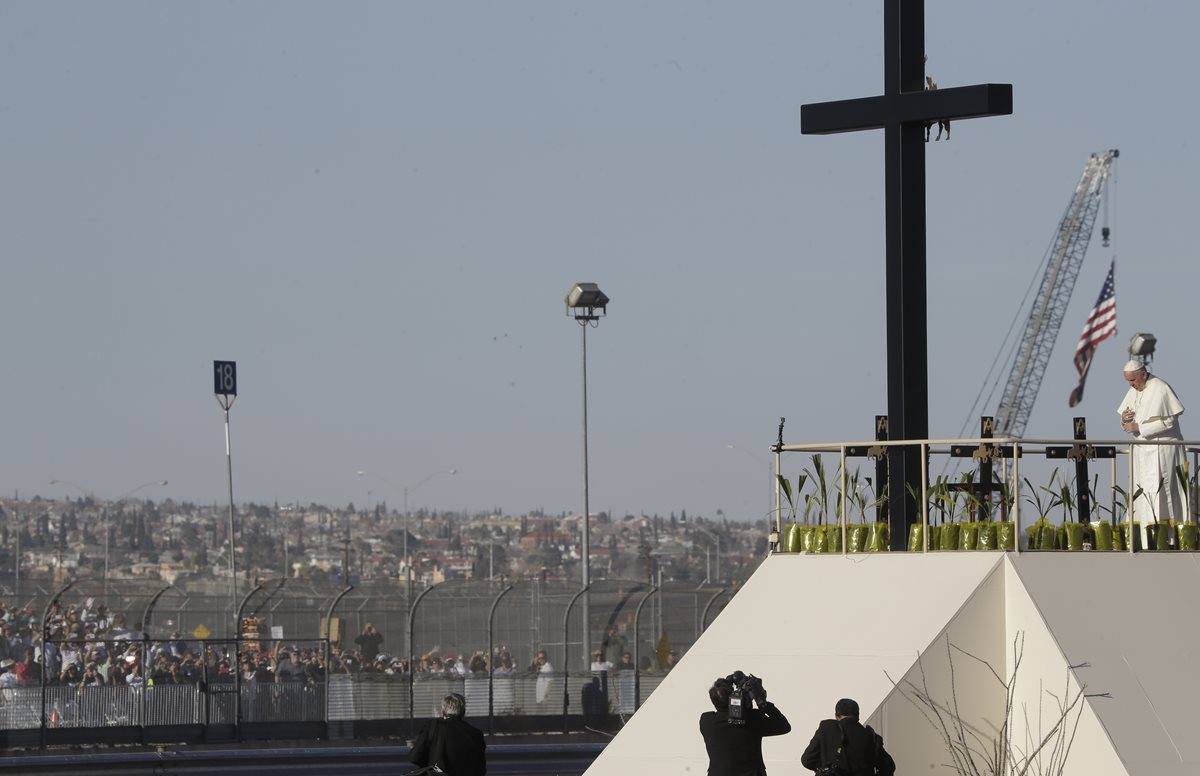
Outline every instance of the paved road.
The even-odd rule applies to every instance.
[[[126,774],[177,774],[191,776],[232,776],[238,774],[295,774],[309,776],[336,776],[340,774],[359,776],[400,776],[414,769],[408,762],[408,747],[394,745],[319,745],[274,746],[246,745],[222,747],[195,747],[52,749],[44,751],[10,752],[0,756],[0,774],[68,774],[75,776]],[[603,744],[586,743],[536,744],[488,744],[488,776],[572,776],[582,774],[603,748]]]

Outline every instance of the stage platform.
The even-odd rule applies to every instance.
[[[856,698],[865,717],[882,733],[903,774],[939,771],[950,759],[939,736],[896,684],[921,683],[918,656],[932,697],[947,705],[956,697],[963,722],[984,740],[996,736],[1005,715],[1006,692],[982,660],[1004,679],[1011,675],[1016,654],[1021,657],[1010,723],[1014,745],[1023,752],[1052,728],[1058,698],[1085,692],[1063,773],[1067,776],[1200,774],[1200,737],[1188,734],[1200,725],[1200,682],[1192,646],[1200,642],[1200,622],[1192,613],[1191,594],[1200,582],[1200,558],[1191,553],[947,552],[828,555],[771,555],[632,720],[587,770],[588,776],[666,775],[697,776],[706,772],[707,759],[696,721],[710,707],[706,693],[714,679],[739,669],[762,677],[770,697],[791,720],[793,732],[763,742],[769,773],[805,773],[798,760],[820,720],[831,717],[837,698]],[[952,645],[955,691],[951,692],[948,641]]]

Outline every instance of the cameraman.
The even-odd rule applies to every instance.
[[[715,710],[701,714],[699,725],[710,761],[707,776],[766,776],[761,746],[763,737],[787,734],[792,727],[782,712],[766,700],[766,693],[759,680],[750,677],[749,687],[743,678],[735,686],[735,676],[717,679],[708,692]],[[742,706],[743,724],[730,724],[730,697],[743,692],[747,695]],[[751,699],[757,708],[751,708]]]
[[[869,726],[863,726],[859,721],[859,707],[856,701],[849,699],[840,699],[835,706],[835,718],[822,721],[801,758],[801,765],[818,773],[845,774],[849,776],[893,776],[895,769],[894,761],[884,748],[882,738]],[[836,764],[836,769],[830,769]]]

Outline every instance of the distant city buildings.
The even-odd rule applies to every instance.
[[[289,576],[338,583],[384,578],[403,579],[408,575],[420,587],[452,579],[522,578],[571,579],[578,577],[581,558],[581,522],[578,514],[474,514],[420,511],[405,516],[380,504],[370,511],[294,504],[268,506],[249,503],[238,508],[237,564],[239,575],[251,581]],[[228,578],[228,518],[226,506],[148,500],[105,502],[90,498],[52,500],[36,497],[30,500],[0,499],[0,582],[11,588],[20,581],[66,582],[78,578],[121,580],[160,580],[168,584]],[[599,512],[591,516],[591,574],[593,579],[656,579],[737,585],[744,581],[766,554],[767,525],[671,514],[667,516],[627,515],[617,518]]]

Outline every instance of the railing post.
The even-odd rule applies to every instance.
[[[921,443],[920,450],[922,464],[921,469],[921,499],[922,539],[922,553],[927,554],[929,550],[929,536],[928,493],[928,443]],[[906,545],[909,537],[904,537]]]
[[[1023,533],[1021,522],[1021,486],[1019,444],[1013,441],[1013,484],[1012,488],[1013,500],[1014,544],[1014,550],[1019,554],[1021,550],[1021,537]]]
[[[840,448],[840,506],[839,531],[841,535],[841,542],[842,554],[845,556],[849,554],[848,542],[847,505],[847,496],[846,445],[842,444]]]

